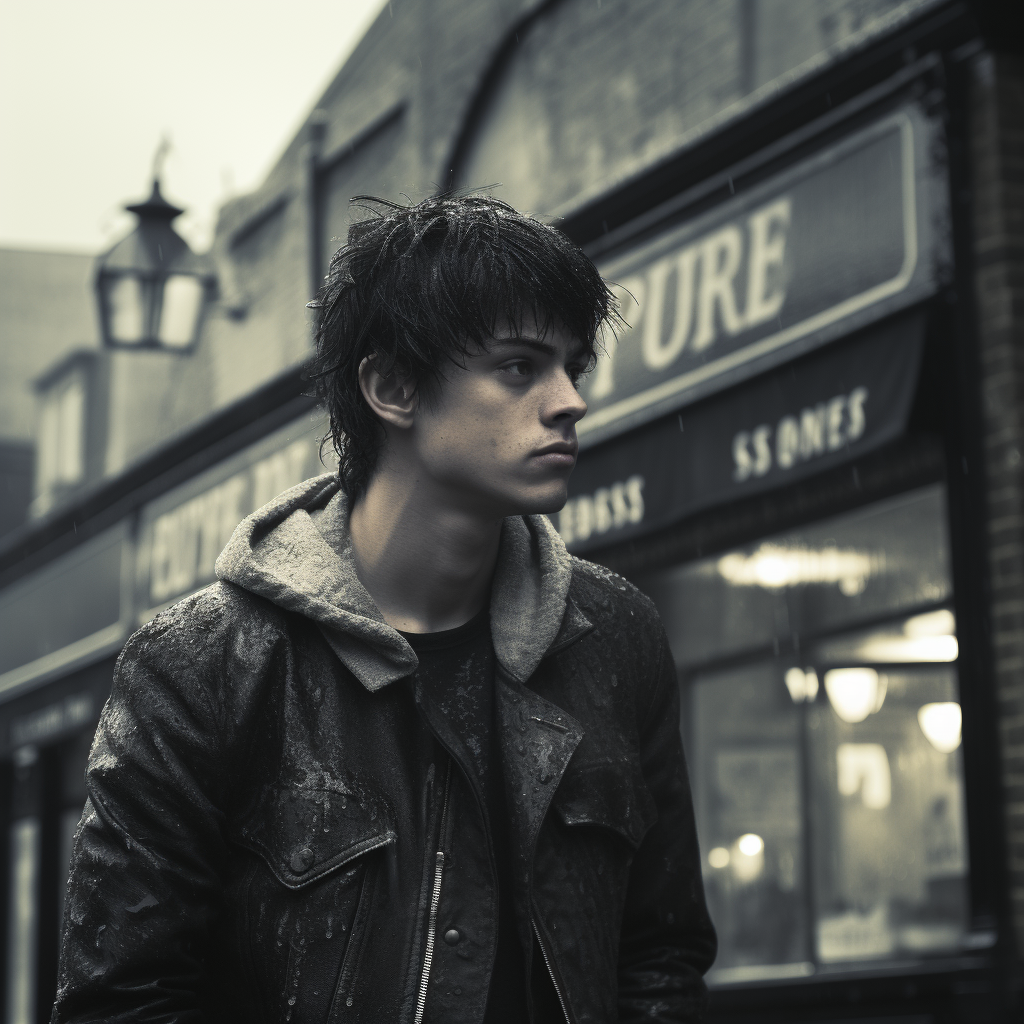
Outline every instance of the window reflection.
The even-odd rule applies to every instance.
[[[822,964],[956,949],[964,935],[966,911],[966,855],[961,764],[958,752],[960,719],[953,668],[900,668],[877,674],[886,684],[878,690],[875,705],[863,718],[843,716],[838,701],[819,701],[808,709],[809,763],[813,796],[811,809],[817,913],[816,954]],[[922,716],[935,738],[931,740],[922,726]]]
[[[934,486],[784,535],[635,580],[659,603],[680,672],[687,743],[709,903],[720,935],[720,954],[709,980],[717,983],[861,967],[866,963],[950,952],[961,946],[965,938],[967,865],[960,738],[961,720],[956,670],[957,646],[942,488]]]

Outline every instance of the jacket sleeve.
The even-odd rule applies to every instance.
[[[197,641],[152,624],[132,637],[117,663],[111,695],[101,717],[87,768],[88,801],[75,840],[65,913],[57,998],[51,1024],[78,1021],[131,1021],[194,1022],[204,1020],[205,956],[210,929],[219,906],[225,850],[220,803],[223,778],[215,715],[202,676],[183,653]]]
[[[705,902],[690,788],[679,728],[679,692],[673,659],[659,621],[656,667],[646,682],[651,697],[640,721],[641,756],[645,781],[656,804],[658,818],[645,837],[631,867],[621,939],[619,969],[619,1011],[621,1024],[660,1022],[695,1022],[703,1019],[708,996],[703,976],[714,960],[718,944]]]

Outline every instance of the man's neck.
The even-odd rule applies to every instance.
[[[488,597],[498,551],[502,519],[483,518],[447,503],[429,488],[419,487],[408,475],[386,471],[378,472],[352,508],[349,526],[357,574],[389,625],[406,632],[433,632],[461,626],[481,610]]]

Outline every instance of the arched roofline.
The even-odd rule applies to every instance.
[[[455,186],[456,174],[466,158],[468,149],[484,119],[501,78],[512,59],[520,42],[520,37],[532,28],[534,24],[560,4],[563,0],[541,0],[534,7],[523,14],[509,26],[480,79],[470,101],[444,165],[448,169],[445,179],[445,189],[450,190]]]

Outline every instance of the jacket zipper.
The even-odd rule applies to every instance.
[[[439,848],[436,853],[434,879],[429,909],[428,924],[424,957],[414,1019],[414,1024],[421,1024],[424,1016],[436,935],[436,927],[445,859],[446,831],[452,770],[452,762],[449,758],[443,801],[439,837]]]
[[[572,1024],[564,995],[555,974],[552,964],[535,919],[533,922],[533,929],[546,966],[553,985],[559,1000],[566,1024]]]

